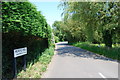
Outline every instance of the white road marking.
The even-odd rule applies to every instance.
[[[104,78],[106,78],[103,74],[99,72],[98,74],[103,78],[106,80],[108,80]]]

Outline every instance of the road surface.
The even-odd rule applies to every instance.
[[[118,78],[118,65],[117,61],[115,61],[111,59],[101,56],[85,50],[75,47],[68,45],[67,46],[67,42],[58,42],[60,43],[56,43],[55,54],[52,59],[51,63],[49,65],[47,70],[42,76],[42,78]]]

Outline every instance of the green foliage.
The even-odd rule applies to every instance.
[[[119,19],[119,15],[120,9],[119,10],[120,4],[119,2],[99,2],[101,3],[95,2],[83,2],[85,3],[79,2],[66,2],[64,0],[62,4],[60,4],[64,11],[63,13],[64,19],[63,23],[62,28],[66,34],[66,37],[68,37],[69,42],[82,41],[88,41],[94,43],[100,43],[104,42],[105,43],[107,47],[111,47],[112,43],[118,43],[120,37],[118,36],[120,31],[118,24]]]
[[[55,43],[59,42],[59,38],[56,36],[54,36],[55,42]]]
[[[54,47],[51,47],[47,49],[42,53],[42,55],[39,59],[42,65],[43,64],[48,64],[51,60],[51,58],[54,54]]]
[[[28,36],[18,35],[18,33],[15,37],[15,35],[10,36],[10,32],[9,34],[3,34],[3,36],[2,41],[3,39],[2,45],[3,43],[2,52],[2,67],[3,65],[2,70],[2,77],[5,78],[12,78],[13,76],[13,50],[18,48],[27,47],[28,50],[26,51],[28,51],[26,57],[27,65],[36,63],[39,59],[39,56],[43,55],[40,53],[45,51],[44,50],[48,47],[48,41],[47,39],[43,39],[35,36]],[[18,73],[22,70],[23,62],[22,64],[23,59],[22,55],[21,57],[18,57],[17,60],[17,65]]]
[[[80,48],[88,50],[94,52],[94,53],[102,55],[107,57],[110,58],[118,60],[120,60],[119,56],[120,58],[120,47],[119,46],[117,47],[112,48],[108,48],[102,45],[99,47],[97,46],[99,45],[89,43],[87,42],[79,42],[71,44],[77,47],[81,47]]]
[[[3,13],[2,18],[3,18],[2,21],[3,21],[2,30],[3,33],[7,33],[12,31],[15,32],[20,32],[25,35],[31,35],[38,36],[42,38],[47,38],[48,36],[48,25],[43,15],[42,16],[40,11],[37,11],[37,10],[34,5],[29,2],[3,2],[2,5],[2,15]]]
[[[64,41],[65,40],[65,36],[64,32],[62,28],[62,24],[64,24],[60,21],[55,21],[52,26],[53,28],[53,32],[56,37],[55,36],[56,42],[60,41]],[[57,38],[58,36],[59,40]]]
[[[31,64],[31,65],[27,67],[26,71],[22,71],[18,74],[18,78],[41,78],[43,72],[45,72],[47,68],[47,66],[50,62],[52,57],[54,54],[54,47],[50,46],[52,47],[47,48],[42,54],[41,57],[39,54],[38,59],[38,61],[33,64]]]
[[[32,4],[29,2],[2,2],[2,46],[2,60],[2,77],[5,78],[13,78],[13,50],[19,48],[26,47],[28,48],[27,59],[27,65],[33,64],[39,60],[39,56],[43,55],[40,53],[42,52],[51,45],[53,45],[52,40],[51,42],[52,37],[51,33],[52,33],[51,27],[47,24],[46,20],[43,15],[42,15],[40,11],[37,11],[36,7]],[[20,56],[22,57],[17,58],[17,60],[18,74],[22,69],[22,58],[24,57]]]

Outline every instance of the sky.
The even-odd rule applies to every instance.
[[[48,24],[49,24],[51,27],[54,22],[54,21],[58,20],[56,21],[60,21],[61,19],[61,15],[63,11],[59,9],[61,8],[58,8],[58,5],[61,3],[59,1],[53,2],[46,2],[48,1],[44,2],[36,1],[38,2],[33,2],[29,1],[32,3],[36,6],[38,11],[41,11],[41,13],[44,17],[45,16],[46,19]]]

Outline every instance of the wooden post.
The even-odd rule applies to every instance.
[[[16,58],[14,58],[13,68],[14,70],[14,78],[17,78],[17,67]]]
[[[13,78],[17,78],[17,67],[16,58],[20,56],[23,56],[23,68],[25,72],[26,70],[26,57],[27,51],[27,47],[23,47],[25,48],[14,49],[14,53],[13,64],[13,73],[14,71],[13,75],[14,74]]]
[[[23,70],[26,71],[26,55],[24,55],[23,58]]]

